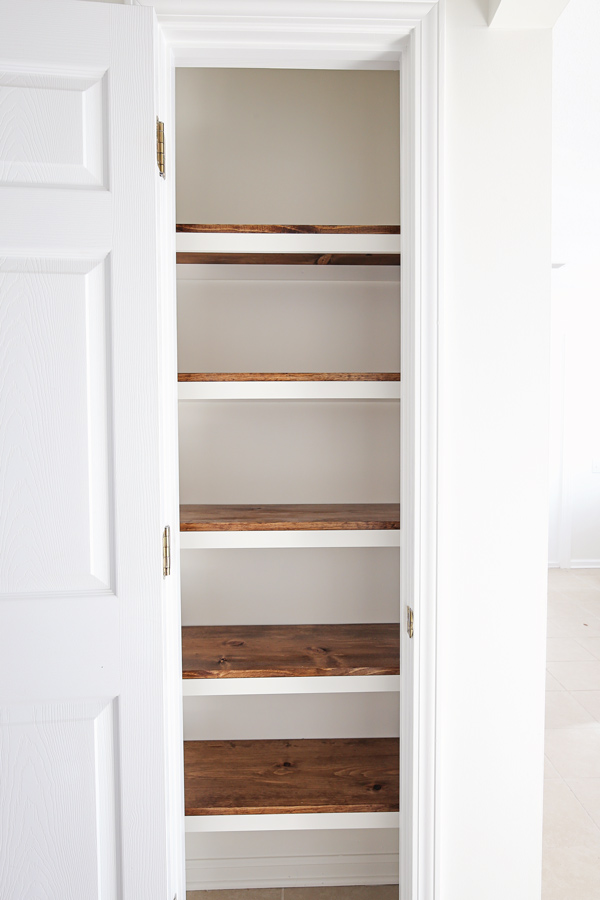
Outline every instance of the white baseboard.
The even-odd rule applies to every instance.
[[[549,561],[548,564],[548,568],[550,569],[555,568],[559,568],[559,563],[556,561]]]
[[[600,568],[600,559],[571,559],[571,568]]]
[[[319,856],[192,859],[188,859],[186,864],[187,890],[204,890],[335,885],[357,885],[398,884],[398,854],[382,853],[378,854],[327,855]]]

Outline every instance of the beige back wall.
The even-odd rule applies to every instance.
[[[182,68],[177,70],[177,222],[185,223],[332,224],[399,224],[399,72],[371,71]]]

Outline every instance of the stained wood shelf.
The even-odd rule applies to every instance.
[[[219,816],[396,812],[399,808],[399,740],[394,738],[354,739],[258,740],[254,741],[184,741],[185,797],[185,816]]]
[[[176,256],[176,264],[231,265],[264,265],[355,266],[400,266],[400,253],[372,252],[336,252],[332,253],[310,252],[214,252],[177,251]]]
[[[329,676],[370,676],[399,674],[399,624],[362,623],[361,624],[208,626],[186,626],[182,628],[183,679],[211,679],[258,678]]]
[[[400,504],[388,503],[369,504],[290,504],[256,505],[218,504],[180,505],[180,532],[245,531],[316,531],[334,530],[338,531],[371,530],[398,530],[400,526]]]
[[[245,224],[176,224],[177,233],[226,234],[236,233],[249,234],[342,234],[346,235],[357,234],[379,234],[400,235],[400,225],[364,225],[360,226],[332,225]]]
[[[309,381],[314,382],[388,382],[395,382],[400,381],[400,373],[385,372],[365,373],[360,372],[350,373],[279,373],[273,372],[271,373],[178,373],[178,381],[183,383],[198,382],[301,382]]]

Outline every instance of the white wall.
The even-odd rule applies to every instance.
[[[442,301],[439,562],[439,697],[440,900],[535,900],[541,896],[541,867],[546,566],[547,560],[548,380],[550,283],[551,103],[551,31],[487,29],[487,2],[447,0],[444,229],[445,269]]]
[[[600,33],[600,4],[595,0],[572,0],[553,30],[553,260],[564,265],[553,274],[552,414],[551,473],[550,563],[562,566],[600,566],[600,417],[598,410],[600,383],[600,357],[598,339],[600,332],[600,168],[598,164],[598,149],[600,145],[600,57],[597,50],[597,38]]]

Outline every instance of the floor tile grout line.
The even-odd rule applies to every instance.
[[[563,779],[565,784],[575,800],[579,805],[582,809],[587,817],[596,829],[600,832],[600,828],[588,811],[584,805],[579,799],[575,793],[566,779]]]

